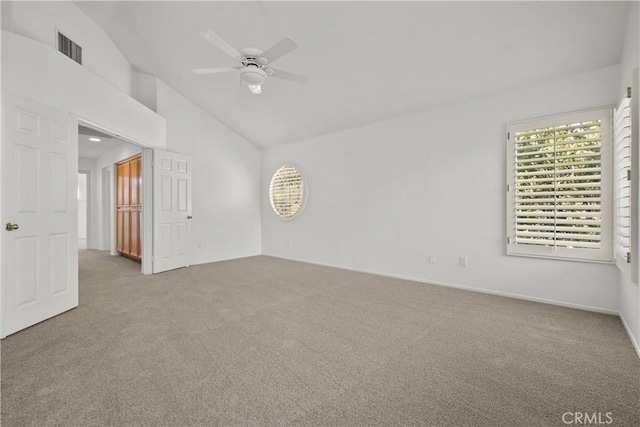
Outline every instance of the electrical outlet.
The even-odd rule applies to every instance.
[[[430,264],[436,264],[436,256],[434,255],[429,255],[428,260]]]
[[[287,239],[283,237],[281,237],[280,240],[280,245],[283,246],[288,246],[289,244],[289,239]]]
[[[468,261],[467,257],[461,257],[460,256],[459,261],[460,266],[465,267],[467,267],[468,263]]]

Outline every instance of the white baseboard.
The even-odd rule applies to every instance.
[[[619,313],[619,316],[626,331],[630,339],[638,357],[639,359],[640,357],[640,347],[638,342],[633,335],[631,329],[630,329],[626,320],[622,314],[623,313]]]
[[[617,311],[603,308],[584,305],[523,295],[491,290],[452,283],[428,280],[420,278],[379,272],[370,270],[358,269],[318,262],[314,262],[301,259],[292,258],[263,254],[265,256],[301,262],[351,271],[410,281],[427,284],[453,288],[494,295],[547,304],[601,313],[618,316],[621,314]]]
[[[214,263],[220,262],[237,260],[255,257],[262,256],[264,256],[260,253],[257,253],[253,254],[247,254],[240,256],[233,256],[216,259],[210,260],[200,260],[196,262],[191,262],[192,266],[198,265]],[[268,255],[263,255],[266,256]]]

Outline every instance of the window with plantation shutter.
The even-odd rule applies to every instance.
[[[269,194],[271,205],[275,213],[280,217],[284,219],[288,219],[293,217],[300,212],[304,204],[306,196],[306,188],[304,178],[298,169],[292,165],[287,164],[278,169],[273,176],[270,185]]]
[[[613,163],[614,175],[614,216],[615,220],[614,235],[614,255],[616,262],[623,270],[627,269],[626,265],[631,262],[631,235],[630,231],[631,227],[631,128],[631,102],[630,93],[621,100],[614,112],[614,123],[613,127],[614,145]]]
[[[611,109],[599,109],[508,124],[508,213],[508,254],[588,261],[612,261],[611,223]]]

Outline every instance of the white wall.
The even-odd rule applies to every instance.
[[[154,76],[136,71],[133,74],[133,97],[152,111],[157,112],[158,79]]]
[[[61,54],[50,46],[41,42],[3,31],[2,36],[2,87],[13,92],[49,106],[71,113],[83,120],[107,129],[125,138],[130,139],[149,147],[165,148],[166,142],[166,132],[164,120],[151,110],[78,64]]]
[[[79,157],[78,166],[79,171],[83,171],[88,170],[92,171],[96,166],[96,159],[89,158]]]
[[[373,124],[263,151],[262,198],[263,254],[444,284],[449,284],[615,313],[618,309],[616,268],[612,265],[506,256],[506,122],[596,107],[612,105],[618,92],[619,70],[617,66],[539,85]],[[279,220],[272,211],[268,198],[268,185],[274,172],[287,160],[299,164],[305,173],[309,187],[307,206],[299,218],[288,222]],[[468,267],[458,266],[460,256],[468,256]],[[437,264],[428,264],[428,254],[436,254]]]
[[[157,86],[157,111],[167,122],[167,144],[169,151],[191,156],[193,160],[193,254],[192,264],[196,264],[261,254],[260,192],[261,178],[261,152],[247,141],[159,80]]]
[[[57,49],[57,31],[61,32],[82,47],[83,66],[88,70],[126,94],[130,95],[132,90],[132,68],[126,59],[102,28],[97,25],[74,4],[69,1],[2,1],[2,29],[32,39],[37,40]]]
[[[619,303],[620,315],[624,322],[633,341],[639,356],[640,356],[640,294],[637,283],[633,283],[620,274],[619,285]],[[622,53],[621,67],[620,94],[627,83],[632,71],[639,67],[640,47],[640,3],[633,2],[630,9],[624,45]],[[636,111],[640,111],[640,94],[634,94]],[[635,253],[636,261],[640,261],[640,254]],[[640,84],[636,81],[636,88],[640,88]],[[636,197],[640,197],[640,193],[636,193]],[[638,223],[638,218],[635,218],[636,224]],[[636,152],[636,156],[640,155]]]

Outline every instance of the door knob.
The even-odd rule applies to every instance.
[[[187,218],[187,219],[191,220],[189,219],[192,219],[192,215],[188,215]]]
[[[19,229],[19,225],[18,224],[10,223],[6,223],[5,228],[7,231],[11,231]]]

